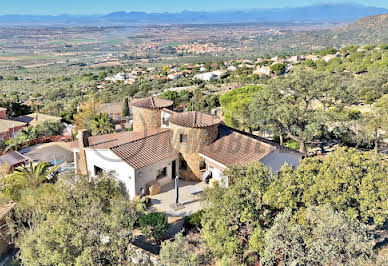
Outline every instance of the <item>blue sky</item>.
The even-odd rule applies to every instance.
[[[274,0],[270,1],[266,0],[1,0],[1,5],[0,14],[49,14],[53,15],[60,14],[104,14],[115,11],[135,11],[158,12],[178,12],[184,10],[199,10],[206,11],[255,8],[285,7],[294,6],[303,6],[324,3],[341,3],[350,1],[326,0]],[[353,0],[350,2],[371,6],[375,6],[388,8],[388,0]]]

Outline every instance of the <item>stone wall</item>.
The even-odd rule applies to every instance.
[[[130,244],[129,247],[132,252],[129,263],[130,263],[137,265],[161,265],[158,256],[150,252],[138,247],[133,244]]]
[[[133,118],[133,131],[138,132],[143,132],[147,130],[160,128],[161,126],[161,111],[158,109],[149,109],[141,108],[133,106],[132,108]]]
[[[199,155],[200,150],[204,147],[213,142],[217,138],[218,134],[218,125],[213,126],[204,128],[190,128],[184,127],[174,124],[170,122],[170,127],[173,131],[173,136],[171,142],[172,146],[181,153],[180,160],[185,160],[188,166],[186,170],[179,169],[180,176],[185,180],[201,180],[203,172],[200,169],[200,163],[203,159]],[[187,136],[187,142],[181,142],[181,135],[183,134]]]

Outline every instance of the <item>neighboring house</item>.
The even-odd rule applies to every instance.
[[[216,108],[215,108],[211,110],[211,114],[222,118],[224,113],[223,114],[223,110],[222,107],[218,107]]]
[[[7,109],[5,108],[0,108],[0,138],[4,140],[7,140],[15,136],[18,131],[27,126],[27,124],[26,123],[12,120],[9,120],[6,113]]]
[[[35,148],[23,154],[25,158],[33,162],[46,162],[52,165],[59,165],[74,162],[74,157],[73,152],[66,147],[56,143],[52,143],[49,145],[43,145]]]
[[[193,77],[196,79],[197,79],[205,81],[209,81],[220,78],[221,76],[227,72],[228,71],[222,70],[215,70],[217,71],[202,73],[203,74],[198,74]]]
[[[169,74],[167,77],[171,80],[175,80],[179,79],[183,76],[182,73],[183,72],[181,72],[177,73]]]
[[[261,75],[271,75],[272,71],[270,67],[266,66],[258,66],[256,70],[252,73],[254,74]]]
[[[98,106],[96,111],[99,113],[104,113],[108,114],[111,119],[116,120],[125,120],[128,118],[123,117],[122,114],[123,103],[121,102],[118,102],[114,103],[108,103],[102,104]],[[132,113],[131,109],[131,106],[129,106],[130,112],[130,117]]]
[[[108,77],[104,79],[107,81],[111,81],[115,82],[119,81],[123,81],[127,79],[127,75],[123,72],[119,72],[121,73],[118,73],[114,76],[112,77]]]
[[[227,69],[227,70],[232,72],[238,69],[234,66],[229,66]]]
[[[212,72],[205,72],[207,73],[198,74],[193,77],[196,79],[197,79],[205,81],[210,81],[218,78],[218,76]]]
[[[314,61],[314,62],[319,60],[319,57],[317,55],[313,55],[309,54],[310,55],[306,55],[305,58],[306,60],[310,60]]]
[[[18,152],[17,151],[13,151],[8,153],[7,153],[0,156],[0,165],[6,165],[9,167],[8,171],[12,171],[13,170],[17,167],[25,164],[25,163],[30,160]]]
[[[293,63],[297,63],[302,61],[305,60],[305,57],[297,55],[295,55],[290,57],[286,60],[289,62]]]
[[[223,171],[232,165],[245,165],[251,162],[259,161],[270,168],[273,172],[277,172],[284,163],[297,167],[302,156],[299,152],[280,146],[265,139],[232,129],[222,124],[222,119],[216,116],[199,112],[187,112],[179,113],[169,110],[174,102],[154,97],[150,97],[131,101],[134,116],[134,132],[123,132],[99,136],[89,137],[82,131],[77,142],[73,142],[72,146],[77,169],[79,173],[95,176],[102,172],[115,172],[117,177],[125,186],[128,194],[131,199],[156,182],[162,185],[172,182],[175,176],[179,175],[181,179],[199,181],[203,178],[213,178],[224,184],[228,184],[228,178],[223,175]]]
[[[48,121],[55,121],[59,123],[62,121],[62,118],[48,115],[40,113],[34,113],[23,116],[22,116],[11,118],[12,120],[22,122],[28,125],[29,126],[36,126],[39,122]]]
[[[4,140],[7,140],[15,136],[17,133],[19,131],[28,125],[25,123],[20,122],[11,120],[0,119],[0,138]]]

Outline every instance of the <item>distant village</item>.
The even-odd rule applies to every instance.
[[[300,55],[281,57],[277,56],[270,58],[257,58],[257,60],[247,60],[225,61],[220,68],[213,71],[209,71],[205,64],[197,64],[193,65],[187,64],[166,66],[169,71],[159,70],[155,67],[143,68],[137,68],[118,73],[113,76],[105,78],[106,81],[113,82],[122,82],[126,84],[133,84],[142,75],[149,75],[148,79],[160,79],[177,80],[181,78],[190,76],[194,79],[205,81],[209,81],[221,78],[223,75],[230,74],[239,69],[244,68],[251,69],[251,74],[275,77],[286,73],[295,66],[306,60],[311,60],[314,62],[321,60],[328,62],[332,59],[342,56],[338,53],[321,56],[314,54]],[[212,64],[211,67],[216,67],[216,64]]]

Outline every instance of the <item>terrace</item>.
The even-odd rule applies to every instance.
[[[150,208],[151,211],[162,212],[166,213],[168,216],[177,217],[182,217],[193,214],[201,209],[200,195],[204,190],[207,186],[205,183],[196,181],[189,181],[179,180],[179,202],[183,208],[178,209],[174,209],[169,205],[175,204],[175,188],[174,181],[162,187],[160,193],[151,197],[152,206]]]

